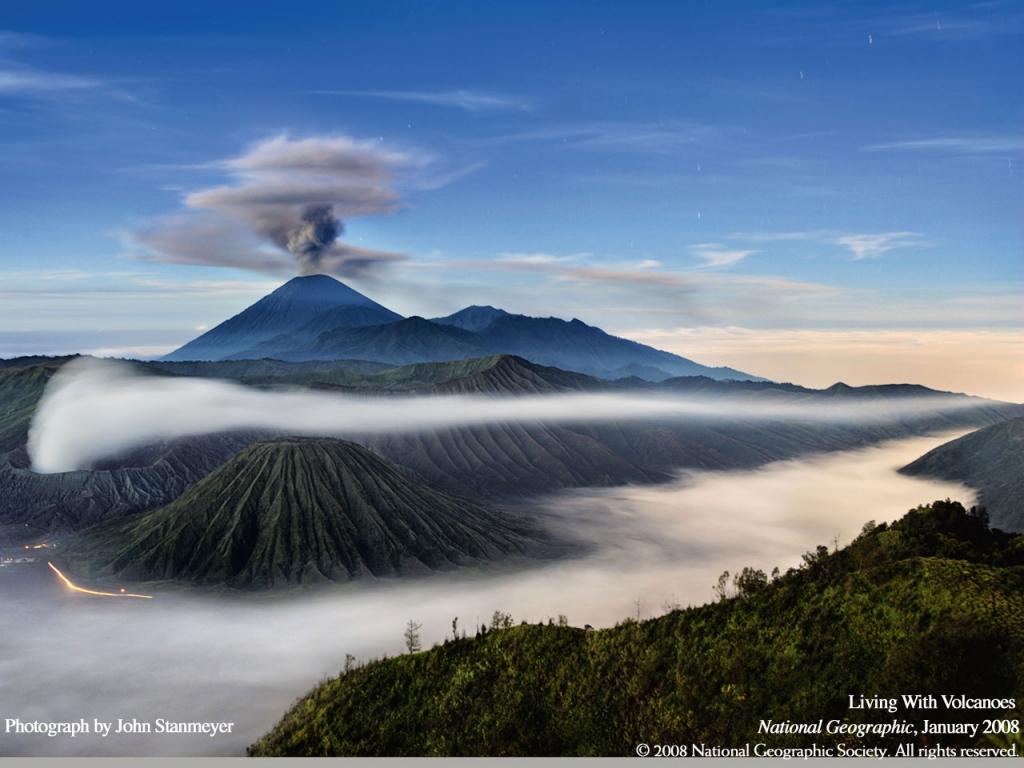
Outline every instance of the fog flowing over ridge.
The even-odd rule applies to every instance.
[[[562,394],[497,397],[450,395],[426,397],[365,397],[305,390],[265,391],[216,380],[140,375],[127,363],[80,359],[67,364],[49,383],[31,424],[28,447],[36,472],[51,473],[87,468],[97,461],[128,449],[167,439],[243,429],[271,430],[293,435],[326,436],[410,432],[496,423],[559,423],[663,419],[738,419],[747,421],[872,422],[895,420],[929,412],[976,407],[977,400],[954,396],[907,397],[898,400],[862,399],[847,403],[776,403],[732,397],[638,393]]]
[[[567,529],[592,546],[586,555],[518,571],[460,572],[407,581],[380,580],[311,593],[292,592],[275,599],[231,599],[190,591],[159,591],[154,600],[130,602],[68,594],[41,563],[37,570],[0,572],[0,595],[12,631],[4,633],[0,662],[0,696],[8,704],[6,716],[49,721],[83,717],[234,721],[237,727],[229,737],[147,735],[48,739],[45,735],[7,736],[7,755],[244,754],[244,747],[273,725],[295,699],[325,675],[337,675],[349,652],[361,662],[402,651],[402,631],[409,619],[422,623],[425,647],[450,635],[452,618],[470,634],[497,609],[534,623],[565,613],[572,625],[609,626],[638,612],[643,619],[664,612],[666,604],[700,604],[712,599],[711,587],[722,570],[787,568],[799,564],[801,554],[818,544],[849,543],[867,520],[892,521],[917,504],[948,496],[972,504],[973,492],[958,484],[900,476],[894,469],[953,436],[947,435],[897,441],[862,450],[770,464],[753,471],[691,472],[664,486],[573,491],[538,501],[533,509],[559,532]]]

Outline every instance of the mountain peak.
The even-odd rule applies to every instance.
[[[324,302],[330,306],[380,306],[370,299],[339,280],[326,274],[314,274],[297,276],[292,278],[272,292],[269,296],[290,297],[297,297],[304,301]]]
[[[476,333],[485,330],[495,321],[501,318],[511,316],[507,311],[488,305],[471,305],[465,308],[445,317],[435,318],[430,321],[436,324],[455,327]]]
[[[209,360],[222,359],[255,347],[268,339],[297,330],[323,312],[341,307],[356,307],[373,309],[394,317],[398,316],[347,285],[326,274],[294,277],[243,311],[166,356],[165,360]]]
[[[142,579],[171,579],[246,588],[425,572],[498,559],[522,552],[540,543],[541,535],[521,519],[497,514],[468,501],[452,497],[421,484],[378,455],[357,444],[326,438],[282,438],[255,444],[241,451],[170,504],[106,530],[96,544],[95,565],[115,573]]]

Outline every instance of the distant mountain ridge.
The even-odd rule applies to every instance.
[[[510,316],[510,312],[490,306],[472,305],[448,316],[430,319],[436,324],[450,326],[473,332],[479,332],[486,329],[497,319]]]
[[[707,376],[714,379],[755,380],[759,378],[731,368],[704,366],[689,359],[612,335],[580,321],[517,315],[495,307],[474,305],[447,316],[428,320],[421,317],[404,318],[329,276],[296,277],[245,310],[164,357],[166,361],[274,359],[288,361],[360,360],[390,365],[450,361],[503,354],[520,356],[533,362],[608,379],[635,376],[656,382],[675,376]]]

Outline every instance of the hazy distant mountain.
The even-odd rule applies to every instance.
[[[636,363],[631,363],[615,369],[607,370],[605,377],[613,380],[634,378],[652,382],[660,382],[673,377],[672,375],[658,367]]]
[[[716,379],[754,379],[758,377],[730,368],[705,366],[677,355],[614,336],[576,319],[568,321],[553,317],[540,318],[517,315],[489,306],[471,306],[445,317],[428,320],[418,317],[404,318],[332,278],[320,275],[294,279],[246,310],[163,358],[170,361],[272,359],[291,361],[354,359],[397,365],[422,362],[439,362],[502,354],[517,355],[537,363],[611,379],[635,376],[656,382],[674,376],[706,376]]]
[[[166,356],[165,360],[216,360],[223,359],[243,350],[250,349],[272,338],[298,330],[323,313],[338,310],[331,318],[333,328],[357,324],[367,324],[391,322],[401,317],[340,282],[324,274],[294,278],[240,313],[220,324]]]
[[[472,332],[479,332],[484,330],[498,318],[510,316],[508,312],[489,306],[472,305],[445,317],[434,318],[430,321],[438,324],[457,327]]]
[[[499,515],[475,504],[429,489],[364,447],[338,440],[288,438],[258,443],[240,452],[170,505],[120,523],[86,532],[70,549],[72,561],[89,560],[98,572],[135,580],[176,580],[241,587],[262,587],[443,570],[523,552],[537,544],[537,535],[523,519]]]
[[[1008,530],[1024,530],[1024,419],[1018,418],[989,426],[939,446],[903,468],[902,472],[913,475],[928,475],[961,482],[979,491],[979,504],[987,508],[993,525]]]
[[[324,332],[304,346],[292,335],[270,357],[292,361],[350,359],[373,361],[397,365],[424,362],[442,362],[476,357],[484,354],[475,335],[457,328],[437,325],[420,317],[412,317],[381,325],[340,328]],[[251,351],[234,355],[230,359],[244,359],[252,357]]]
[[[519,355],[535,362],[606,378],[619,378],[618,372],[625,366],[634,365],[639,372],[646,367],[656,368],[673,376],[706,376],[716,379],[753,379],[757,377],[729,368],[711,368],[682,357],[632,341],[613,336],[596,327],[588,325],[577,319],[566,321],[555,317],[541,318],[505,314],[492,320],[479,334],[482,345],[493,353]]]

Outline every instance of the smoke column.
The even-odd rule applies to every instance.
[[[334,214],[331,206],[307,207],[302,216],[299,225],[289,232],[284,245],[295,257],[303,274],[313,274],[320,271],[322,255],[332,246],[343,230],[343,224]]]

